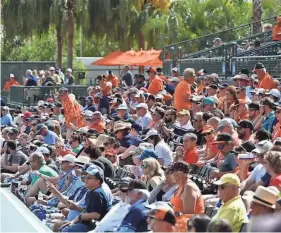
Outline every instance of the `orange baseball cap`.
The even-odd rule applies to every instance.
[[[214,130],[213,126],[209,125],[205,125],[203,128],[202,133],[206,133],[214,131]]]
[[[156,207],[156,208],[151,210],[148,214],[149,217],[157,220],[164,221],[171,224],[171,225],[175,225],[176,223],[176,219],[175,214],[172,210],[172,209],[164,207]]]

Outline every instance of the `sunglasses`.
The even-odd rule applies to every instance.
[[[143,164],[142,163],[141,168],[145,168],[144,169],[148,167],[148,164]]]
[[[88,121],[92,121],[92,119],[91,118],[87,118],[84,120]]]
[[[205,133],[201,134],[204,136],[206,136],[210,135],[214,132],[213,131]]]

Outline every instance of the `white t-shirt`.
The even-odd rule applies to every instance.
[[[160,158],[164,160],[164,165],[166,166],[172,164],[173,160],[173,153],[170,148],[168,144],[167,144],[163,141],[161,140],[155,147],[155,151],[159,159]]]
[[[194,127],[192,125],[190,120],[186,123],[188,124],[182,125],[181,126],[179,122],[177,122],[176,121],[175,126],[179,128],[182,128],[188,130],[194,130]]]
[[[256,183],[262,180],[260,179],[265,175],[266,171],[265,167],[261,164],[258,164],[251,173],[249,177],[249,179],[253,180]]]
[[[96,228],[92,231],[89,232],[103,232],[108,231],[113,232],[121,223],[123,219],[127,214],[131,205],[124,203],[120,201],[120,202],[113,206],[110,210],[101,221],[96,223]]]

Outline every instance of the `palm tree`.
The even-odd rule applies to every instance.
[[[262,0],[252,0],[253,8],[253,22],[257,22],[253,24],[253,34],[256,34],[262,31],[262,21],[261,23],[263,13],[262,2]]]

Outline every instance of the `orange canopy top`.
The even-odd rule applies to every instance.
[[[163,62],[159,59],[160,53],[161,55],[162,50],[154,50],[153,48],[147,51],[143,50],[135,51],[131,49],[131,50],[121,53],[123,52],[117,51],[112,53],[103,58],[102,59],[92,63],[92,65],[101,65],[108,66],[121,65],[142,66],[161,66]]]

